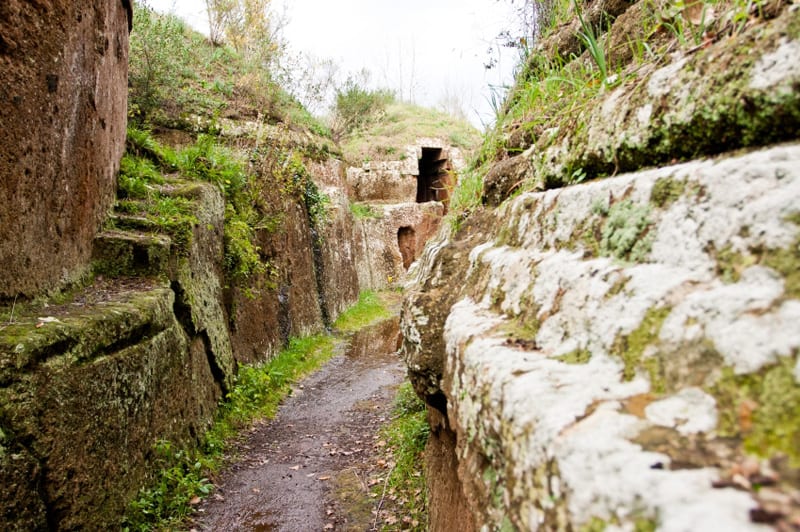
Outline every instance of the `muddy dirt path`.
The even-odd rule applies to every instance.
[[[404,377],[404,369],[396,353],[399,332],[398,320],[394,318],[365,329],[355,334],[345,352],[336,356],[320,370],[295,386],[294,393],[283,404],[274,420],[256,425],[240,444],[238,451],[241,458],[218,478],[215,492],[200,508],[191,529],[209,531],[282,531],[371,530],[379,499],[369,496],[369,484],[375,482],[376,470],[381,468],[379,428],[388,421],[396,388]]]

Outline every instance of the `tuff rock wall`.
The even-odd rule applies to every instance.
[[[415,390],[427,401],[432,430],[427,463],[432,504],[431,530],[790,530],[800,522],[800,335],[796,324],[800,315],[800,148],[797,144],[800,91],[798,10],[786,5],[734,35],[633,71],[628,81],[603,88],[592,105],[580,106],[575,115],[544,117],[544,125],[520,126],[507,132],[508,154],[486,173],[484,204],[454,230],[447,225],[418,260],[403,309],[404,355]],[[616,5],[610,39],[635,26],[642,2]],[[578,168],[586,172],[588,183],[564,187]],[[570,41],[568,28],[541,46]],[[593,177],[615,170],[620,174],[592,181]]]
[[[0,3],[0,124],[5,140],[0,145],[0,194],[4,199],[0,211],[0,299],[12,299],[19,295],[31,297],[76,280],[86,273],[94,237],[113,202],[115,191],[115,176],[124,147],[127,101],[128,34],[131,20],[131,7],[128,0],[77,2],[66,0],[21,1],[9,0]]]

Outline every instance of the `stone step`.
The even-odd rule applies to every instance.
[[[174,323],[173,309],[174,293],[165,283],[138,279],[114,280],[100,279],[90,286],[82,290],[67,302],[57,305],[20,307],[13,321],[0,331],[0,387],[9,385],[40,364],[56,358],[70,364],[83,362],[116,352],[154,336]]]
[[[94,273],[114,277],[146,277],[165,278],[169,277],[172,242],[169,236],[113,230],[101,232],[95,239],[92,256]]]

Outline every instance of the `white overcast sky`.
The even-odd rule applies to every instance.
[[[509,84],[514,63],[513,52],[502,58],[499,67],[488,71],[483,66],[488,59],[487,50],[493,38],[508,22],[511,13],[508,0],[273,0],[274,5],[286,7],[289,20],[283,34],[294,52],[301,52],[317,58],[334,60],[343,72],[356,72],[364,68],[370,71],[372,84],[378,87],[389,87],[420,104],[432,107],[438,107],[446,94],[456,94],[469,118],[477,126],[491,121],[491,87]],[[159,11],[175,13],[196,28],[207,33],[207,23],[203,0],[146,0],[147,4]]]

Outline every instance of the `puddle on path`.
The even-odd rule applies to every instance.
[[[240,447],[241,459],[220,476],[215,493],[200,506],[192,530],[260,531],[369,530],[372,525],[372,504],[368,495],[367,477],[376,460],[379,428],[388,421],[396,388],[404,377],[404,368],[396,353],[399,335],[398,318],[392,318],[355,333],[346,352],[333,358],[326,366],[297,385],[293,394],[283,403],[275,419],[255,426]]]

